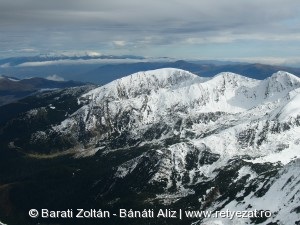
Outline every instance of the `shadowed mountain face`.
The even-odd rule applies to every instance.
[[[34,93],[38,91],[42,91],[45,89],[50,89],[61,88],[81,86],[85,84],[81,82],[69,81],[57,81],[49,80],[42,78],[35,77],[35,78],[22,79],[22,80],[16,78],[4,76],[0,76],[0,105],[3,105],[17,100]]]
[[[263,80],[257,80],[232,73],[224,72],[210,78],[200,77],[184,70],[168,68],[143,72],[139,72],[96,88],[89,86],[60,90],[30,96],[11,106],[16,113],[0,122],[1,157],[0,169],[5,172],[0,175],[0,208],[0,220],[9,224],[17,224],[23,221],[33,224],[38,220],[31,220],[27,215],[29,208],[49,208],[56,210],[83,208],[99,208],[117,213],[120,208],[137,210],[152,209],[156,212],[160,209],[189,210],[271,211],[271,215],[267,213],[260,217],[240,218],[188,218],[171,220],[167,218],[139,219],[120,219],[114,218],[104,221],[110,224],[252,224],[299,224],[300,185],[298,173],[299,169],[300,97],[300,79],[292,74],[280,71]],[[48,224],[82,224],[82,220],[42,219],[37,222]],[[85,224],[98,224],[96,220],[84,220]],[[2,106],[0,111],[8,110]]]

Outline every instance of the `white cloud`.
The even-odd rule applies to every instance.
[[[102,55],[101,53],[93,51],[90,51],[86,52],[87,56],[94,57],[98,57]]]
[[[86,59],[88,60],[82,59],[65,59],[61,60],[45,61],[39,62],[41,61],[28,62],[22,63],[16,66],[17,67],[33,67],[44,66],[59,65],[63,65],[82,64],[97,64],[114,63],[139,62],[143,61],[147,61],[148,60],[132,59],[100,59],[94,58],[96,59]]]
[[[230,61],[237,62],[254,63],[258,63],[272,65],[281,65],[292,66],[296,66],[300,64],[300,57],[273,57],[265,56],[267,57],[260,56],[258,57],[248,57],[230,58],[218,58],[218,60]]]
[[[203,37],[191,37],[187,38],[182,41],[184,43],[193,45],[196,44],[220,43],[232,43],[236,41],[243,40],[250,41],[248,40],[261,41],[275,41],[273,42],[280,41],[300,41],[300,33],[296,34],[281,33],[273,34],[256,33],[246,34],[238,34],[227,32],[223,33],[219,33],[207,34]]]
[[[28,53],[37,52],[37,50],[33,48],[25,48],[18,50],[21,52]]]
[[[102,55],[100,52],[94,51],[62,51],[60,54],[63,56],[73,57],[74,56],[78,57],[87,56],[94,57],[98,57]],[[45,56],[50,55],[56,56],[58,55],[59,57],[59,51],[58,53],[54,52],[52,54],[48,54]]]
[[[46,77],[46,79],[54,81],[64,81],[64,78],[59,76],[55,74],[54,75],[50,75]]]
[[[9,68],[10,67],[10,63],[4,63],[6,64],[2,64],[0,67],[1,68]]]
[[[113,41],[113,44],[117,47],[124,47],[126,44],[126,42],[122,40],[116,40],[118,41]]]

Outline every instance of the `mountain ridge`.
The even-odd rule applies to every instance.
[[[53,131],[57,132],[62,129],[64,132],[79,126],[78,119],[82,118],[86,132],[93,132],[97,126],[104,127],[112,132],[120,133],[123,129],[127,129],[131,126],[135,127],[139,130],[140,123],[145,125],[158,122],[165,116],[169,117],[172,111],[179,117],[185,117],[183,113],[191,112],[193,114],[210,112],[215,113],[220,112],[232,114],[241,113],[247,114],[247,110],[251,109],[251,114],[262,114],[268,108],[270,114],[283,104],[290,91],[300,87],[300,80],[298,77],[294,83],[285,83],[284,88],[274,90],[270,92],[270,83],[276,85],[281,83],[273,79],[284,76],[290,78],[286,74],[278,73],[273,74],[270,79],[259,81],[247,78],[231,73],[222,73],[208,80],[202,79],[183,70],[169,69],[161,69],[157,70],[144,72],[134,74],[93,90],[81,96],[79,102],[83,107],[60,125],[53,127]],[[124,115],[128,124],[119,124],[112,125],[114,120],[118,121],[117,117]],[[175,76],[174,80],[170,79],[170,74]],[[161,75],[160,80],[156,76]],[[73,128],[67,128],[72,124]],[[182,85],[183,80],[186,84]],[[166,72],[164,76],[162,72]],[[269,92],[273,94],[265,94]]]

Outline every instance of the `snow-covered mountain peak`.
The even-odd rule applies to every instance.
[[[115,82],[120,83],[121,83],[125,85],[134,86],[141,87],[138,85],[143,85],[147,84],[154,87],[165,88],[178,85],[183,86],[187,81],[189,85],[191,82],[196,81],[200,82],[204,80],[200,78],[200,77],[187,71],[179,69],[171,68],[162,68],[164,69],[160,69],[145,71],[138,72],[126,77],[120,79]]]
[[[265,92],[265,96],[266,98],[271,97],[278,97],[278,95],[285,95],[290,91],[300,87],[300,78],[294,75],[287,72],[281,71],[279,71],[275,73],[270,77],[265,80],[266,89]]]
[[[213,77],[212,79],[218,80],[222,80],[226,82],[226,83],[237,82],[244,82],[249,81],[256,82],[257,80],[243,76],[242,75],[230,72],[222,72],[218,74]]]
[[[299,101],[297,87],[300,83],[293,76],[283,73],[278,73],[263,81],[251,79],[234,73],[221,73],[206,81],[195,75],[183,70],[169,68],[136,73],[95,89],[81,96],[80,100],[84,105],[68,119],[52,129],[59,131],[72,130],[72,126],[84,127],[85,131],[97,134],[97,138],[106,139],[108,134],[113,133],[120,135],[126,131],[135,138],[144,132],[151,127],[160,127],[162,123],[166,123],[168,128],[164,134],[165,138],[175,134],[183,138],[190,135],[201,137],[199,144],[204,143],[208,146],[215,146],[215,142],[220,144],[216,149],[218,154],[229,153],[233,155],[238,154],[247,154],[263,156],[269,154],[269,144],[266,144],[266,148],[261,147],[264,139],[260,135],[248,137],[251,133],[258,132],[264,133],[269,130],[276,131],[282,129],[280,123],[291,119],[296,119],[299,112],[297,105]],[[186,127],[182,125],[175,129],[174,120],[180,124],[186,120],[204,121]],[[273,149],[280,149],[281,144],[274,141],[272,136]],[[220,134],[206,135],[220,129]],[[264,150],[259,153],[254,149],[258,146]],[[97,133],[100,128],[107,132]],[[292,80],[292,85],[284,81]],[[219,121],[219,117],[225,117],[223,125],[223,119]],[[265,120],[271,120],[270,124],[266,123]],[[85,121],[83,125],[77,121]],[[226,126],[233,126],[232,130]],[[282,89],[273,89],[280,86]],[[96,144],[91,140],[92,145]],[[253,142],[257,144],[248,144]]]
[[[104,86],[98,88],[86,94],[84,97],[93,96],[92,98],[102,99],[108,97],[111,99],[115,99],[134,98],[142,94],[150,94],[151,92],[155,92],[161,89],[174,89],[190,85],[194,83],[200,83],[208,79],[202,78],[196,75],[184,70],[171,68],[165,68],[161,69],[138,72],[133,74],[114,81]]]
[[[82,96],[83,102],[92,101],[94,105],[102,105],[105,100],[117,105],[117,108],[121,107],[120,100],[125,107],[139,108],[143,105],[145,111],[146,104],[149,110],[147,118],[150,112],[153,117],[157,117],[158,112],[163,112],[163,114],[167,111],[179,107],[190,109],[191,107],[199,112],[213,112],[220,111],[230,113],[234,113],[241,112],[260,105],[264,102],[272,102],[287,96],[290,91],[300,87],[300,79],[293,75],[285,72],[279,71],[271,77],[263,81],[253,79],[229,72],[222,72],[210,79],[200,77],[184,70],[171,68],[165,68],[161,69],[138,72],[114,81],[104,86],[97,88]],[[126,98],[129,102],[123,102]]]
[[[300,82],[300,78],[288,72],[284,71],[279,71],[275,73],[270,77],[270,78],[274,80],[277,80],[279,82],[285,82],[289,81]]]
[[[246,77],[235,73],[227,72],[223,72],[214,76],[213,78],[206,82],[210,86],[216,87],[218,89],[225,89],[223,90],[234,92],[242,88],[252,88],[258,86],[261,81]]]

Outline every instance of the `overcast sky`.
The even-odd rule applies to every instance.
[[[129,54],[145,56],[165,56],[177,58],[223,59],[232,59],[284,61],[284,60],[299,61],[300,43],[300,0],[175,0],[104,0],[0,0],[0,57],[34,54],[61,51],[92,51],[107,54]]]

